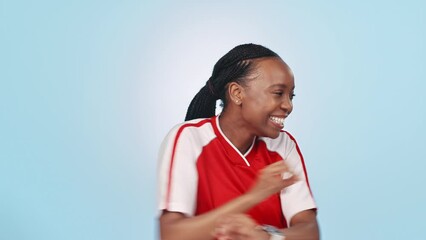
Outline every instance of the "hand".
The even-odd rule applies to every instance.
[[[235,214],[231,215],[228,215],[219,219],[216,229],[213,235],[216,239],[221,240],[267,240],[270,238],[269,234],[262,230],[254,220],[247,215],[243,214]]]
[[[261,201],[273,194],[280,192],[283,189],[295,183],[300,180],[297,176],[292,173],[292,172],[282,159],[281,160],[267,166],[261,170],[259,172],[255,183],[248,192],[247,194],[250,194],[260,201]]]

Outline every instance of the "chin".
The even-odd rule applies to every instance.
[[[271,132],[267,134],[265,134],[265,137],[268,137],[273,139],[277,138],[280,134],[280,131],[276,132],[278,131],[273,131],[275,132]]]
[[[257,133],[256,135],[260,137],[267,137],[273,139],[278,138],[281,132],[281,129],[273,128],[272,128],[268,126],[268,127],[262,129],[258,129]]]

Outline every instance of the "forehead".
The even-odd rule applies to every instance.
[[[262,87],[266,87],[274,85],[280,85],[287,88],[294,88],[294,78],[293,74],[291,70],[285,62],[279,58],[266,58],[260,60],[256,63],[255,78],[250,83],[254,88],[255,86]]]

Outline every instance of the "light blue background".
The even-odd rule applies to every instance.
[[[311,183],[319,209],[319,219],[324,240],[358,239],[425,239],[425,181],[426,90],[425,4],[420,1],[219,1],[213,3],[205,1],[108,1],[2,1],[0,7],[0,239],[62,240],[69,239],[155,239],[156,189],[156,157],[160,142],[170,128],[183,120],[189,102],[210,75],[215,62],[235,45],[250,42],[262,44],[277,52],[292,68],[296,77],[295,109],[287,123],[287,129],[295,135],[305,156]]]

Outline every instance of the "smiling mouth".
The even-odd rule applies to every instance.
[[[284,117],[280,117],[270,116],[269,119],[274,123],[282,127],[284,126],[284,122],[285,118]]]

